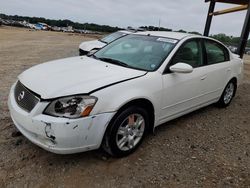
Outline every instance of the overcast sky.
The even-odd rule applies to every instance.
[[[124,27],[131,26],[136,27],[148,25],[158,26],[159,18],[161,21],[161,26],[176,30],[183,29],[189,31],[197,31],[203,33],[209,3],[204,3],[204,0],[122,0],[42,0],[0,0],[0,12],[6,14],[28,16],[35,16],[56,19],[68,19],[82,23],[89,22],[100,24],[105,24],[115,26]],[[246,12],[247,11],[241,11],[243,12],[229,14],[215,17],[214,18],[211,30],[211,34],[221,33],[225,33],[229,35],[239,36],[242,28]],[[216,9],[221,9],[229,7],[233,5],[228,5],[217,3]]]

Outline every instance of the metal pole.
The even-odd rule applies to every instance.
[[[159,24],[158,31],[160,31],[161,21],[161,19],[159,19]]]
[[[208,36],[209,34],[210,29],[213,15],[210,15],[210,13],[213,13],[215,8],[215,3],[217,3],[213,0],[211,0],[210,3],[209,9],[208,12],[207,19],[204,32],[204,36]]]
[[[250,28],[250,3],[249,1],[248,10],[246,16],[244,25],[242,31],[240,41],[237,52],[238,56],[239,54],[241,58],[243,58],[245,50],[248,40]]]

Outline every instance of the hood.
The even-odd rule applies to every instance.
[[[34,92],[40,95],[42,99],[48,99],[71,95],[78,94],[86,94],[92,91],[105,86],[129,79],[144,75],[146,72],[144,71],[136,70],[120,66],[107,63],[85,56],[81,57],[76,57],[63,59],[41,64],[33,67],[25,71],[18,77],[21,83]]]
[[[90,41],[82,42],[79,47],[79,48],[85,51],[89,51],[88,52],[92,50],[93,49],[97,48],[98,49],[104,47],[106,44],[98,40],[92,40],[94,41]]]

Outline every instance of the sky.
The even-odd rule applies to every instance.
[[[31,16],[42,17],[53,19],[68,19],[82,23],[94,23],[115,26],[126,28],[128,26],[136,27],[143,26],[159,26],[159,20],[161,20],[161,26],[175,30],[182,29],[188,31],[196,31],[203,33],[205,23],[208,10],[209,4],[204,2],[206,0],[123,0],[44,0],[0,0],[0,13],[11,15]],[[240,36],[246,13],[246,11],[236,13],[228,14],[214,17],[211,29],[211,34],[226,33],[224,34],[235,36]],[[216,10],[232,7],[232,5],[217,3]]]

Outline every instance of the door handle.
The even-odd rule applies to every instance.
[[[205,75],[201,77],[201,80],[205,80],[207,77],[207,75]]]

